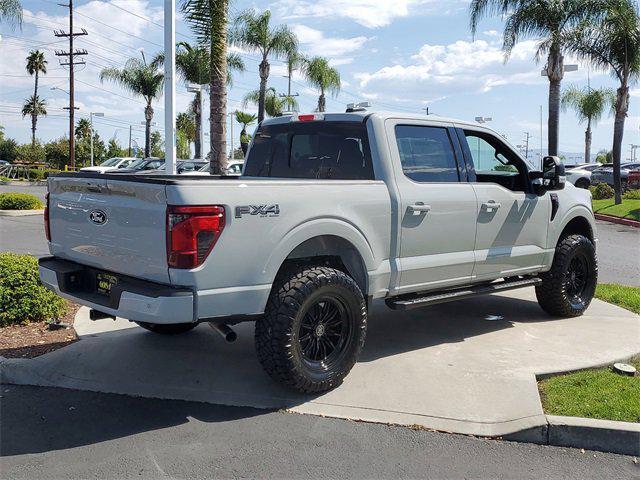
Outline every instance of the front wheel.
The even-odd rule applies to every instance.
[[[174,335],[188,332],[197,326],[197,323],[190,323],[168,324],[157,324],[145,322],[134,322],[141,327],[149,331],[160,334],[169,335]]]
[[[264,369],[272,378],[302,393],[316,393],[334,388],[340,384],[354,365],[364,345],[367,323],[367,313],[365,300],[360,289],[353,279],[341,271],[326,267],[314,267],[283,276],[275,282],[263,317],[256,322],[255,341],[257,355]]]
[[[541,275],[542,284],[536,287],[536,294],[539,305],[548,313],[555,316],[573,317],[582,315],[590,303],[594,295],[597,282],[597,262],[595,248],[592,242],[586,237],[582,235],[571,235],[562,239],[557,245],[552,266],[549,271]]]

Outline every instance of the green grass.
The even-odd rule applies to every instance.
[[[634,199],[623,199],[623,202],[619,205],[615,205],[614,199],[608,199],[604,200],[592,200],[594,212],[608,215],[640,221],[640,200]]]
[[[617,305],[640,315],[640,287],[633,287],[614,284],[597,284],[595,296],[603,301]]]
[[[629,377],[616,374],[608,367],[576,372],[553,377],[540,381],[539,385],[544,411],[548,414],[614,420],[640,423],[640,376]],[[640,288],[609,284],[599,284],[596,290],[596,297],[640,314]],[[640,357],[636,357],[631,362],[640,372]]]

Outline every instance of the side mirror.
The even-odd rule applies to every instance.
[[[534,180],[540,179],[541,183],[535,183],[534,185],[538,194],[541,195],[548,191],[563,190],[566,183],[565,168],[559,157],[553,156],[547,156],[543,158],[542,165],[542,172],[531,172],[530,178]]]

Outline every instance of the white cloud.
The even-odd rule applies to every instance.
[[[504,56],[499,44],[482,40],[470,41],[459,41],[446,45],[436,45],[426,44],[421,47],[418,53],[411,57],[412,63],[387,66],[371,73],[359,73],[355,75],[360,82],[360,88],[373,92],[383,91],[393,84],[395,91],[402,91],[408,96],[414,94],[423,98],[440,98],[459,93],[485,92],[499,85],[510,84],[529,84],[544,81],[540,76],[538,67],[534,64],[533,59],[536,48],[536,41],[521,42],[514,49],[508,62],[504,64]]]
[[[315,17],[320,18],[334,18],[339,17],[348,18],[367,28],[379,28],[390,24],[395,18],[408,16],[410,14],[428,14],[436,12],[440,14],[449,14],[451,9],[466,5],[467,0],[320,0],[279,0],[273,6],[282,17],[289,19]]]
[[[298,38],[303,50],[310,55],[319,55],[332,58],[340,57],[354,52],[361,49],[370,38],[363,36],[359,36],[348,38],[330,37],[326,37],[322,31],[300,24],[295,24],[290,27]]]

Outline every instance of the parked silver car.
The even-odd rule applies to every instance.
[[[613,187],[613,165],[607,165],[593,171],[591,177],[591,184],[596,185],[600,183],[605,183]],[[621,181],[623,189],[627,187],[629,171],[640,168],[640,163],[635,162],[633,163],[629,162],[621,164]]]

